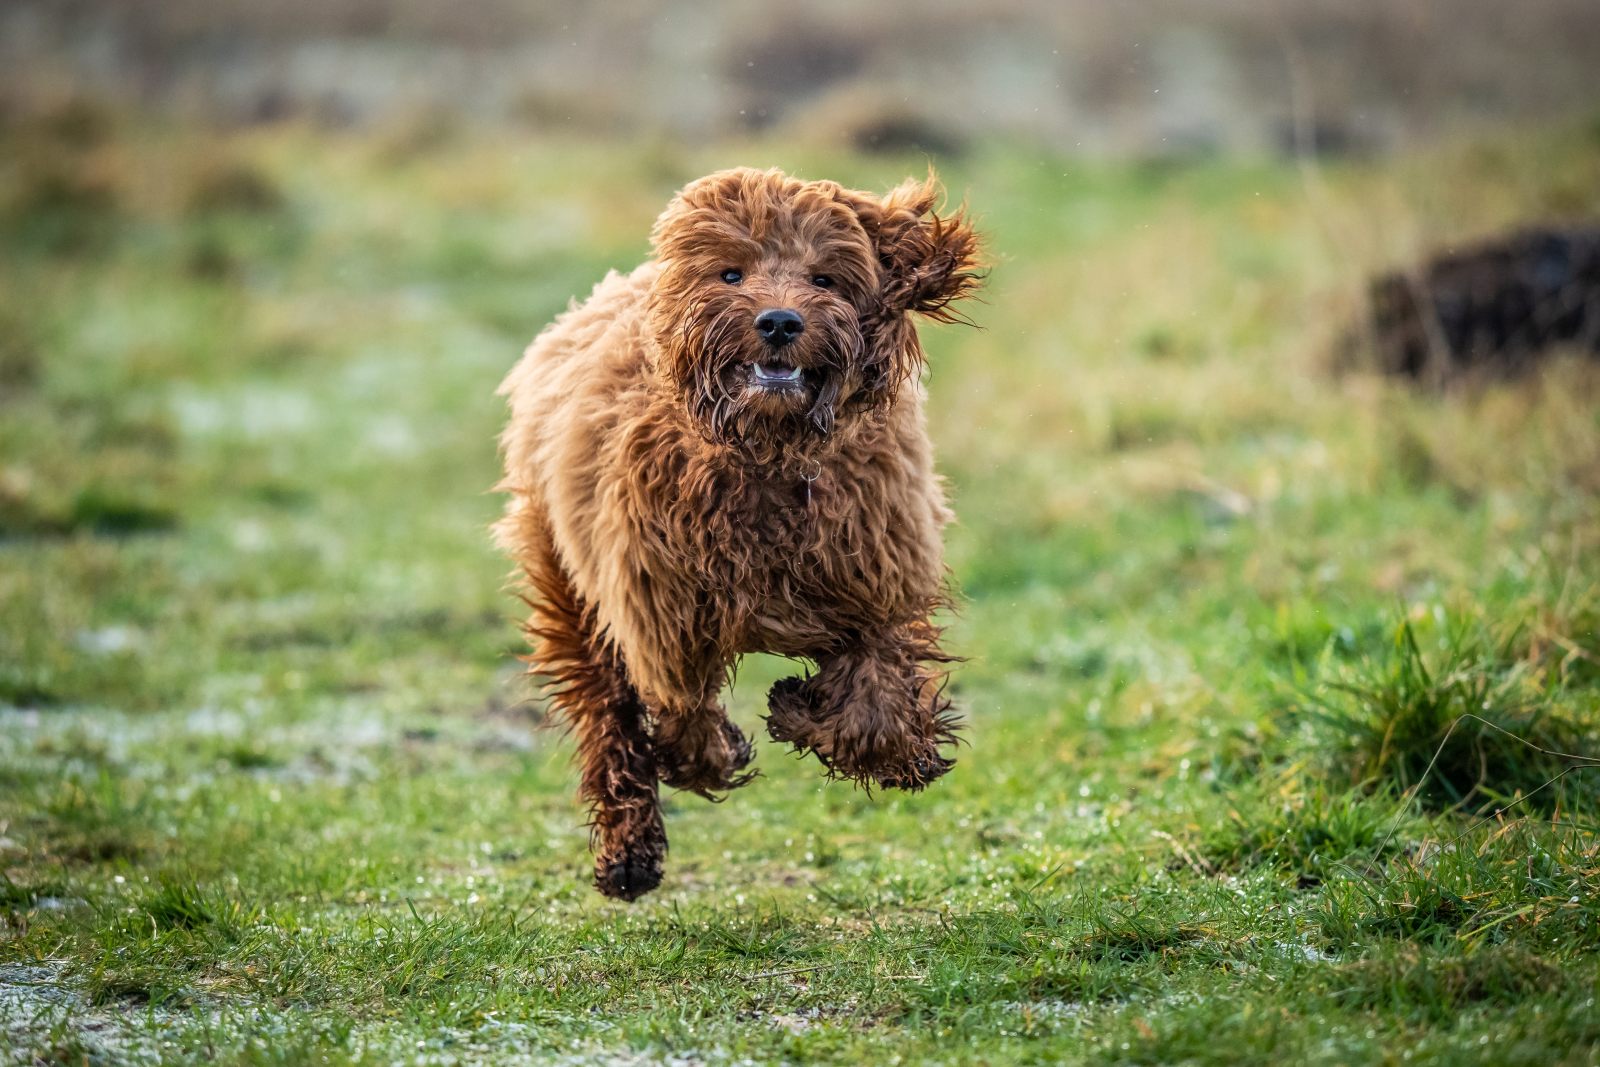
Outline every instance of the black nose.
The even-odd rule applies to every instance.
[[[804,321],[798,313],[789,309],[765,309],[757,316],[754,323],[755,328],[766,343],[774,348],[782,348],[796,339],[805,330]]]

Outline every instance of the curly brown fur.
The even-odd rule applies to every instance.
[[[951,661],[937,646],[938,630],[921,619],[887,634],[856,639],[836,654],[818,656],[818,671],[809,677],[780,679],[769,693],[768,732],[773,739],[815,754],[832,776],[916,791],[946,773],[954,763],[940,753],[941,746],[953,744],[958,723],[944,694],[945,673],[930,665]]]
[[[742,731],[728,719],[719,706],[691,715],[678,715],[664,719],[657,725],[653,742],[661,783],[693,792],[707,799],[718,800],[716,793],[744,785],[756,776],[756,772],[739,773],[753,760],[754,748]]]
[[[812,660],[817,671],[773,687],[769,733],[817,755],[831,775],[881,787],[919,789],[947,771],[957,721],[944,694],[945,656],[930,616],[944,601],[941,529],[949,519],[924,425],[920,376],[926,361],[910,316],[956,320],[952,304],[977,286],[978,240],[964,214],[937,215],[934,179],[909,182],[881,197],[769,171],[732,170],[695,181],[676,196],[654,227],[655,257],[626,276],[613,274],[537,338],[502,387],[512,413],[502,440],[510,500],[496,537],[523,570],[530,590],[531,670],[549,680],[552,706],[577,735],[584,797],[592,807],[598,888],[628,900],[657,885],[666,847],[657,795],[658,781],[710,797],[748,782],[752,747],[716,701],[734,662],[744,653],[765,652]]]

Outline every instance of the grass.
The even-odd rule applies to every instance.
[[[1561,692],[1532,654],[1516,655],[1517,634],[1497,640],[1480,625],[1447,620],[1433,664],[1421,649],[1413,623],[1407,619],[1396,625],[1393,643],[1380,658],[1367,660],[1344,676],[1327,676],[1322,692],[1313,696],[1314,720],[1326,736],[1321,741],[1334,765],[1348,767],[1359,782],[1384,783],[1433,805],[1479,810],[1527,800],[1548,808],[1571,800],[1570,790],[1593,792],[1600,784],[1593,776],[1565,780],[1572,771],[1600,768],[1589,744],[1590,716],[1568,716],[1555,696]]]
[[[670,797],[670,875],[659,894],[628,908],[593,895],[565,740],[541,730],[518,673],[516,609],[487,538],[501,409],[493,387],[536,328],[608,269],[638,261],[653,214],[682,180],[742,160],[881,188],[924,164],[753,142],[693,149],[493,137],[471,131],[341,136],[288,126],[224,135],[106,115],[86,124],[8,119],[0,164],[0,1044],[14,1060],[243,1063],[1230,1062],[1593,1063],[1600,1054],[1600,851],[1594,770],[1530,794],[1570,765],[1466,721],[1440,752],[1450,725],[1468,711],[1562,753],[1600,752],[1600,367],[1565,358],[1536,378],[1438,397],[1324,369],[1369,270],[1503,225],[1600,210],[1600,142],[1591,126],[1537,130],[1324,172],[1310,188],[1292,168],[1245,160],[1188,166],[1084,163],[997,143],[943,164],[945,180],[983,215],[998,261],[976,329],[931,328],[931,425],[960,515],[949,558],[969,601],[951,631],[971,743],[953,774],[923,796],[866,796],[767,746],[760,779],[721,806]],[[754,730],[778,663],[755,659],[742,670],[731,707]]]

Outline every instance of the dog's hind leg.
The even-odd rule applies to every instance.
[[[622,663],[611,648],[596,638],[592,616],[576,593],[546,541],[535,540],[522,555],[536,596],[529,600],[532,611],[525,629],[535,645],[529,659],[532,672],[544,678],[553,711],[570,727],[576,738],[581,769],[580,794],[591,808],[591,848],[595,855],[595,887],[607,896],[631,901],[659,886],[667,844],[659,801],[657,764],[648,733],[646,709],[628,681]]]
[[[591,804],[591,846],[595,854],[595,885],[604,895],[630,901],[658,887],[668,846],[658,796],[656,764],[644,726],[645,708],[635,699],[614,704],[606,711],[587,717],[576,726],[582,761],[581,794]]]
[[[856,640],[837,650],[817,656],[818,670],[807,678],[782,678],[769,692],[768,729],[773,739],[815,753],[831,775],[887,788],[919,790],[947,772],[954,763],[940,749],[955,742],[959,722],[944,691],[946,673],[941,666],[951,659],[937,647],[938,629],[924,619]]]

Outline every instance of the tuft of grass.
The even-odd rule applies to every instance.
[[[1568,983],[1568,976],[1548,959],[1517,945],[1490,945],[1462,954],[1408,946],[1395,953],[1385,953],[1335,966],[1321,981],[1332,997],[1349,1006],[1375,1011],[1420,1010],[1437,1022],[1484,1002],[1509,1003],[1558,995]]]
[[[1513,652],[1527,662],[1556,688],[1594,687],[1600,680],[1600,579],[1580,569],[1574,561],[1565,567],[1539,576],[1536,590],[1526,597],[1522,610],[1526,620],[1513,637]]]
[[[1327,749],[1354,782],[1370,789],[1387,788],[1415,796],[1430,807],[1479,810],[1526,798],[1546,810],[1575,788],[1593,791],[1600,781],[1559,782],[1565,772],[1597,761],[1586,726],[1563,709],[1554,691],[1540,685],[1527,661],[1515,655],[1515,639],[1496,639],[1487,626],[1457,617],[1446,617],[1437,628],[1438,641],[1425,653],[1412,618],[1402,618],[1394,627],[1392,641],[1381,654],[1367,657],[1325,679],[1311,697],[1310,719]]]
[[[196,885],[175,881],[164,881],[137,906],[157,930],[190,929],[209,925],[216,921],[217,913],[204,892]]]
[[[1200,855],[1220,871],[1236,872],[1263,866],[1291,875],[1302,889],[1320,885],[1337,872],[1377,862],[1402,847],[1394,838],[1393,806],[1388,797],[1375,797],[1366,789],[1334,790],[1321,783],[1305,782],[1297,771],[1273,789],[1254,792],[1241,784],[1227,811],[1226,820],[1201,832]]]
[[[1385,864],[1329,883],[1315,909],[1320,930],[1337,948],[1371,945],[1376,938],[1442,946],[1516,943],[1545,952],[1557,945],[1575,950],[1600,943],[1600,852],[1586,827],[1514,819],[1500,824],[1481,823],[1465,831],[1451,831],[1418,844]]]
[[[1096,928],[1079,940],[1075,949],[1083,958],[1093,962],[1113,961],[1127,963],[1153,956],[1171,953],[1200,938],[1206,931],[1190,923],[1170,921],[1132,911],[1116,911],[1094,916]]]

